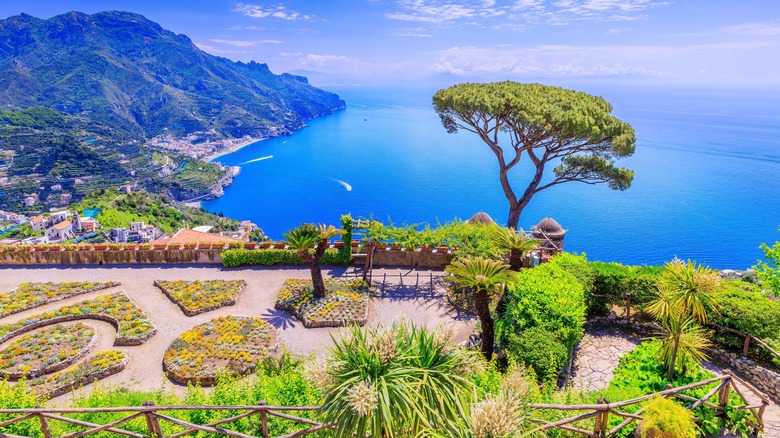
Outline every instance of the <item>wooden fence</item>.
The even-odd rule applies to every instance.
[[[267,406],[262,401],[256,406],[156,406],[150,401],[139,407],[67,408],[0,409],[0,415],[16,416],[0,423],[0,429],[27,420],[38,420],[40,431],[37,435],[46,438],[54,438],[49,426],[50,422],[58,421],[84,427],[82,431],[66,433],[56,438],[73,438],[94,435],[103,431],[135,438],[177,438],[198,432],[241,438],[269,438],[267,419],[270,415],[302,424],[307,428],[276,438],[291,438],[303,436],[329,428],[329,425],[312,420],[291,415],[287,411],[309,411],[319,409],[313,406],[295,407]],[[572,432],[595,438],[610,437],[633,422],[642,420],[643,407],[632,413],[626,411],[626,407],[640,404],[658,395],[668,398],[675,398],[689,402],[688,409],[704,406],[714,409],[716,415],[722,415],[729,404],[730,391],[734,390],[743,404],[731,405],[732,409],[749,411],[751,415],[747,424],[757,432],[764,429],[763,416],[769,401],[762,393],[749,384],[728,373],[703,381],[629,400],[612,403],[608,400],[600,400],[597,404],[579,405],[532,404],[528,407],[534,410],[553,410],[574,412],[578,414],[553,422],[536,418],[529,419],[536,425],[528,434],[556,429]],[[170,411],[244,411],[231,417],[201,425],[179,419],[163,413]],[[259,416],[261,435],[250,435],[224,428],[231,423],[252,416]],[[96,424],[66,416],[89,413],[126,413],[124,417],[105,424]],[[120,428],[124,424],[142,416],[145,420],[147,435]],[[705,396],[698,398],[682,393],[709,385],[715,385]],[[164,421],[182,427],[181,431],[165,436],[161,425]],[[624,419],[621,423],[609,429],[609,419],[611,414]],[[594,418],[592,430],[585,429],[580,422]],[[0,437],[19,438],[25,437],[0,432]],[[750,392],[755,400],[751,401],[744,392]]]
[[[57,436],[57,438],[73,438],[93,435],[104,432],[136,438],[178,438],[198,432],[206,432],[216,435],[240,438],[269,438],[268,425],[268,417],[272,416],[289,420],[306,426],[306,428],[277,438],[291,438],[304,436],[330,427],[316,421],[288,414],[287,411],[315,411],[317,407],[307,406],[299,407],[267,406],[262,401],[256,406],[157,406],[152,402],[144,402],[143,406],[92,408],[42,408],[38,407],[30,409],[0,409],[0,415],[16,415],[11,419],[0,422],[0,437],[17,438],[30,438],[23,436],[3,433],[2,429],[10,425],[32,419],[39,420],[39,436],[50,438],[56,436],[51,433],[50,422],[58,421],[84,427],[82,431],[72,432]],[[179,419],[163,413],[172,411],[244,411],[233,416],[201,425]],[[224,428],[231,423],[251,416],[259,416],[261,435],[251,435]],[[106,424],[97,424],[69,417],[69,415],[91,413],[126,413],[124,417]],[[120,428],[124,424],[141,417],[145,419],[147,435]],[[166,422],[180,426],[184,430],[168,435],[164,435],[160,424]]]

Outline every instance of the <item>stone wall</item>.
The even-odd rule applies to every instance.
[[[436,268],[443,269],[449,264],[453,257],[451,252],[444,253],[396,250],[378,250],[374,252],[373,263],[373,267],[388,266],[395,266],[419,268]],[[357,258],[355,263],[361,265],[365,262],[365,258]]]
[[[134,264],[185,264],[189,263],[206,264],[221,264],[220,249],[167,249],[159,250],[147,249],[123,250],[82,250],[68,251],[64,250],[56,251],[0,251],[0,265],[80,265],[84,264],[99,265]]]

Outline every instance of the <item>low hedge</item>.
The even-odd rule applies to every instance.
[[[246,249],[229,249],[222,252],[221,255],[222,262],[225,267],[234,267],[246,265],[274,266],[283,265],[303,265],[304,263],[294,250],[269,248],[269,249],[250,250]],[[319,262],[324,265],[347,265],[351,260],[351,255],[345,252],[341,252],[334,248],[328,248]]]
[[[767,339],[771,342],[780,342],[780,302],[771,299],[757,290],[756,286],[740,280],[721,281],[717,298],[717,312],[710,312],[710,321],[716,324],[736,329],[753,335],[758,338]],[[744,341],[744,337],[726,332],[719,331],[718,335],[713,340],[720,345],[733,349],[741,349]],[[752,352],[760,348],[751,348]]]

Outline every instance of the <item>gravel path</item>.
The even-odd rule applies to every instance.
[[[310,278],[308,269],[286,268],[257,268],[227,269],[211,266],[167,266],[76,267],[62,266],[40,267],[0,267],[0,291],[11,291],[22,282],[101,281],[119,281],[120,286],[75,297],[3,318],[0,323],[10,323],[47,310],[56,309],[103,294],[124,291],[133,302],[144,311],[158,329],[158,333],[141,346],[117,347],[127,352],[130,358],[127,368],[122,372],[101,381],[101,383],[142,390],[156,390],[163,386],[182,392],[186,389],[169,381],[164,375],[161,362],[165,350],[179,334],[199,324],[224,315],[260,317],[277,327],[279,342],[295,353],[310,354],[324,354],[331,343],[330,335],[337,333],[338,329],[307,329],[287,313],[273,309],[276,296],[285,280],[292,278]],[[378,284],[378,295],[372,298],[370,306],[369,325],[390,323],[402,314],[417,323],[433,326],[443,323],[453,323],[457,340],[465,340],[471,332],[475,321],[451,312],[446,306],[442,293],[445,289],[440,279],[442,271],[378,269],[374,271],[374,284]],[[189,318],[152,284],[156,280],[243,279],[248,283],[236,304]],[[324,270],[326,276],[356,276],[356,271],[342,269]],[[100,324],[99,336],[102,342],[114,335],[113,329],[108,330]],[[66,403],[73,395],[64,395],[54,402]],[[91,384],[80,391],[90,391]]]

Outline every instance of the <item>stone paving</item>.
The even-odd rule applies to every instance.
[[[572,370],[571,386],[580,390],[597,390],[606,389],[613,377],[613,371],[618,365],[619,358],[636,347],[640,341],[634,337],[616,329],[593,326],[588,326],[581,342],[574,350],[575,361]]]

